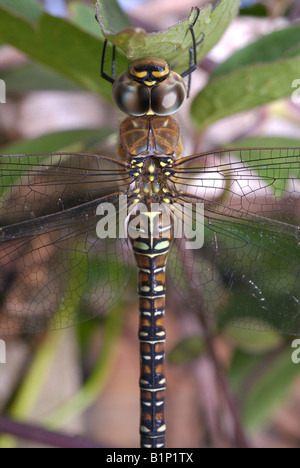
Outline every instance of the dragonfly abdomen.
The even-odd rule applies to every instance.
[[[160,448],[165,447],[165,440],[166,426],[164,418],[164,411],[166,382],[164,369],[165,351],[165,340],[166,336],[164,319],[165,315],[165,272],[171,237],[171,226],[161,225],[154,239],[152,230],[151,214],[144,213],[148,222],[150,233],[147,238],[131,238],[133,248],[138,268],[138,288],[140,315],[139,332],[141,368],[140,377],[141,401],[141,420],[140,425],[141,447],[148,448]]]

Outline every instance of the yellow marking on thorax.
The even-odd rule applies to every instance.
[[[158,183],[154,183],[154,184],[153,188],[155,193],[159,193],[160,189],[160,187]]]
[[[154,173],[155,171],[155,165],[152,161],[149,165],[149,169],[148,167],[150,173]]]
[[[143,191],[145,194],[149,194],[150,192],[149,184],[147,183],[146,184],[145,183],[143,187]]]

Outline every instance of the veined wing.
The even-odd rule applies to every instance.
[[[56,153],[54,154],[28,154],[24,155],[0,156],[0,224],[10,224],[15,221],[34,219],[42,215],[63,211],[71,207],[80,205],[116,191],[126,192],[132,180],[128,163],[101,156],[83,153]]]
[[[193,207],[187,213],[193,226],[203,232],[204,240],[202,248],[197,250],[186,250],[186,243],[184,239],[178,241],[170,260],[171,265],[170,272],[178,286],[192,306],[209,316],[217,317],[220,323],[232,324],[249,328],[267,329],[271,328],[288,333],[297,334],[300,330],[300,179],[300,148],[296,149],[271,149],[226,151],[194,156],[177,162],[173,177],[176,187],[180,192],[177,201],[182,206],[186,203],[192,203]],[[204,203],[204,216],[202,223],[197,216],[196,203]]]
[[[16,333],[22,331],[40,331],[49,325],[54,328],[66,327],[100,313],[110,307],[122,293],[127,280],[131,258],[131,253],[125,240],[98,239],[96,228],[103,215],[96,213],[99,204],[110,203],[113,209],[111,216],[116,218],[112,221],[117,225],[119,206],[119,195],[126,194],[132,180],[127,164],[113,159],[87,154],[62,154],[45,155],[0,156],[0,335]]]
[[[291,215],[294,211],[295,200],[299,199],[300,185],[300,148],[286,148],[272,149],[246,149],[221,151],[183,158],[176,162],[172,178],[179,190],[183,190],[206,200],[218,201],[224,204],[229,205],[242,212],[258,212],[262,215],[276,216],[283,212],[283,218],[286,218],[286,209],[291,205],[290,209]]]

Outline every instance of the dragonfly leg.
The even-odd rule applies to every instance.
[[[187,96],[188,98],[190,94],[191,82],[191,74],[196,70],[197,66],[197,47],[205,40],[205,36],[202,32],[202,37],[200,41],[196,42],[195,34],[194,31],[194,27],[197,21],[200,14],[200,9],[199,7],[195,7],[197,10],[197,14],[195,20],[189,28],[192,38],[192,45],[189,49],[189,68],[184,72],[181,75],[182,78],[188,76]]]
[[[116,47],[117,46],[113,45],[112,54],[112,65],[111,76],[105,73],[104,68],[105,62],[105,58],[107,47],[108,40],[106,39],[105,39],[103,47],[101,62],[101,77],[112,84],[114,84],[115,80],[115,61]]]

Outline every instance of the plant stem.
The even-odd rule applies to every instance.
[[[38,426],[22,423],[0,416],[0,432],[13,435],[15,437],[33,441],[39,443],[61,448],[104,448],[104,447],[92,441],[76,436],[74,437],[46,430]]]

